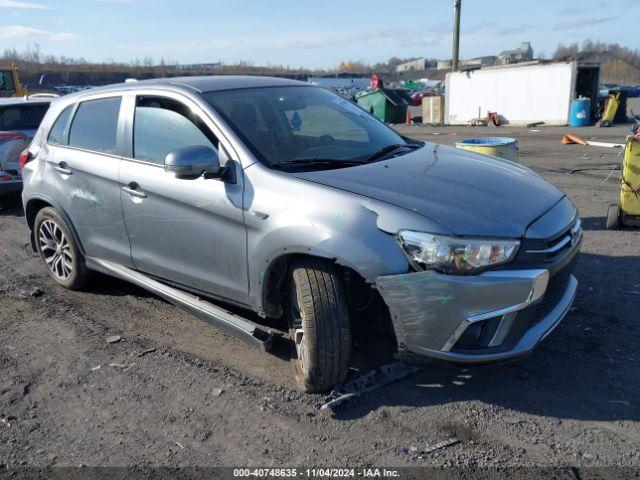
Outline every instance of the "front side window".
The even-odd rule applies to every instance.
[[[195,115],[184,105],[170,99],[155,97],[138,97],[136,105],[134,123],[134,158],[162,165],[164,164],[165,158],[168,154],[183,147],[199,145],[217,149],[218,141],[200,119]]]
[[[71,105],[63,110],[54,123],[51,129],[49,134],[48,141],[53,144],[63,145],[66,144],[67,133],[67,129],[69,117],[73,106]]]
[[[405,142],[401,136],[357,106],[337,95],[317,87],[294,86],[290,87],[268,87],[209,92],[202,94],[224,118],[259,159],[268,166],[287,164],[302,164],[307,160],[311,164],[323,160],[333,165],[343,160],[344,164],[363,161],[382,149],[395,145],[405,146]]]
[[[29,130],[38,128],[49,107],[49,104],[34,104],[30,105],[17,105],[0,108],[0,130]]]
[[[113,154],[117,153],[117,129],[121,98],[118,97],[100,99],[85,101],[80,104],[74,117],[69,136],[69,145],[74,147],[101,152]]]

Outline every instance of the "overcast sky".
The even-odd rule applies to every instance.
[[[395,56],[402,57],[418,56],[450,58],[453,0],[239,0],[186,0],[174,1],[136,0],[0,0],[0,49],[38,43],[43,52],[102,61],[110,59],[126,61],[151,55],[158,63],[161,57],[181,63],[250,61],[257,65],[280,64],[296,67],[335,67],[343,60],[350,59],[373,63]],[[640,48],[640,0],[462,0],[461,58],[493,54],[516,47],[521,41],[530,41],[536,54],[552,55],[559,43],[580,42],[587,38]]]

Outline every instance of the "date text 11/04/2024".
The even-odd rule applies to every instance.
[[[352,477],[375,478],[381,477],[390,478],[399,477],[400,473],[396,470],[383,468],[364,468],[360,469],[344,468],[307,468],[303,469],[291,468],[241,468],[233,470],[233,477],[257,477],[268,478],[279,477],[284,478],[288,477],[293,478],[335,478]]]

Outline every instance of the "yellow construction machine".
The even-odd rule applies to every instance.
[[[606,225],[608,229],[614,229],[623,226],[640,226],[640,126],[636,125],[633,129],[633,133],[627,137],[622,166],[621,170],[620,201],[620,205],[611,205],[608,210],[607,215]]]
[[[0,66],[0,97],[18,97],[27,95],[28,91],[23,86],[20,80],[17,68],[15,64],[8,66]]]

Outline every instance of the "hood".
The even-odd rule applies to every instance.
[[[564,194],[530,169],[513,162],[441,145],[427,144],[424,147],[404,155],[370,164],[340,169],[291,173],[298,178],[347,191],[413,211],[439,223],[458,235],[519,238],[523,236],[528,226],[562,199]]]

